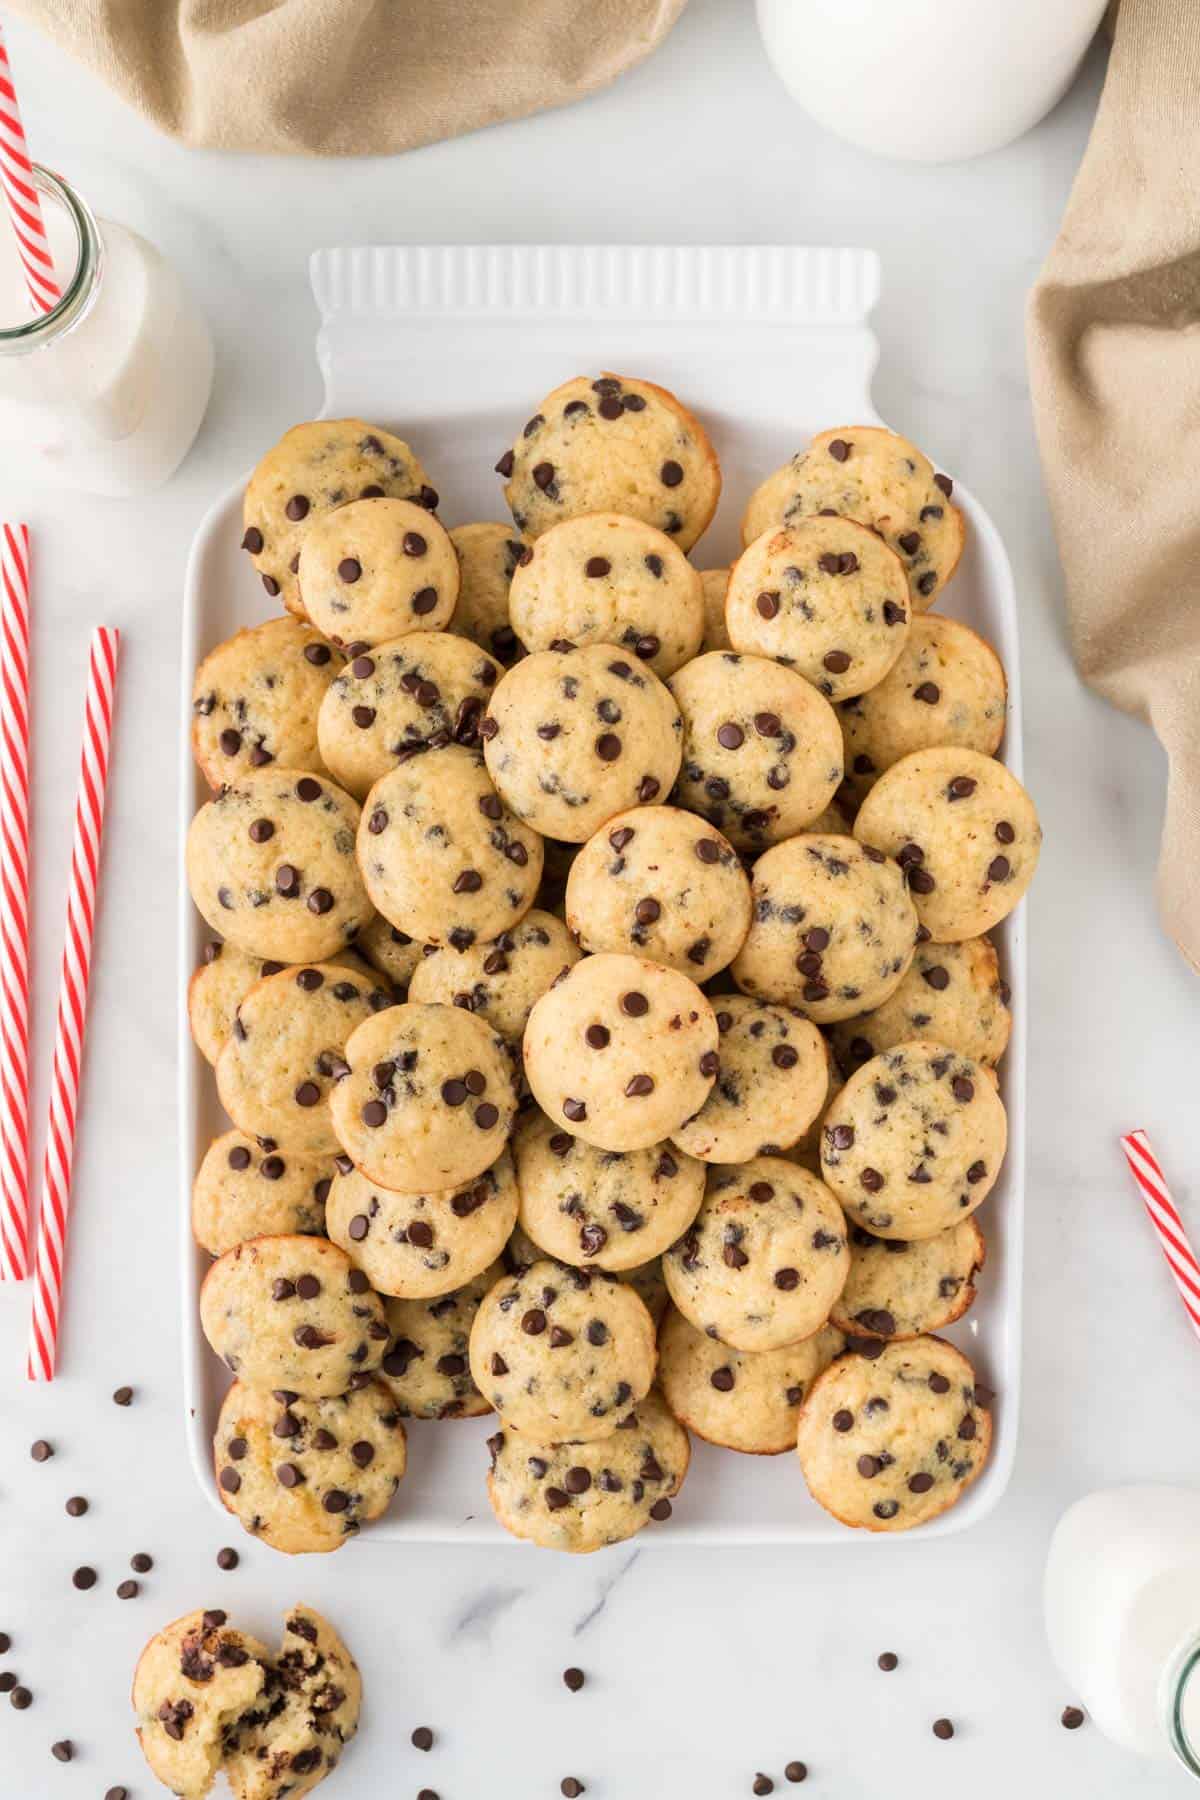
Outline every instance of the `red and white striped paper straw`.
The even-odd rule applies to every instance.
[[[1161,1167],[1150,1147],[1145,1130],[1138,1129],[1122,1136],[1120,1142],[1150,1221],[1167,1262],[1195,1335],[1200,1339],[1200,1265],[1189,1241],[1179,1213],[1171,1196]]]
[[[30,546],[27,526],[0,524],[0,855],[4,859],[0,874],[0,1279],[22,1280],[28,1273],[29,1174],[29,1039],[29,748]]]
[[[46,232],[39,193],[35,184],[4,37],[3,26],[0,21],[0,179],[17,243],[31,301],[36,312],[48,313],[61,299]]]
[[[92,632],[80,772],[68,893],[65,937],[51,1083],[47,1138],[34,1279],[28,1373],[30,1380],[53,1380],[56,1361],[76,1128],[116,682],[119,631],[103,626]]]

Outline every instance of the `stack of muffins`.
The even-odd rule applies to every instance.
[[[191,892],[215,939],[189,988],[190,1019],[233,1127],[209,1146],[195,1181],[194,1235],[214,1259],[201,1295],[204,1332],[234,1373],[214,1443],[219,1492],[247,1528],[283,1551],[331,1550],[387,1506],[406,1468],[405,1418],[460,1420],[491,1413],[489,1497],[511,1532],[552,1548],[589,1551],[667,1519],[689,1464],[689,1431],[745,1454],[795,1449],[811,1494],[847,1525],[904,1530],[949,1508],[985,1466],[990,1403],[962,1352],[934,1335],[971,1305],[985,1244],[973,1214],[997,1181],[1007,1136],[995,1070],[1009,1037],[1009,998],[988,933],[1017,904],[1033,875],[1041,837],[1032,801],[996,757],[1006,721],[1005,675],[992,648],[962,624],[928,611],[957,566],[965,530],[948,481],[905,439],[869,426],[824,432],[751,495],[733,568],[702,570],[690,556],[721,495],[718,459],[699,420],[650,381],[579,376],[547,396],[497,463],[512,522],[441,526],[436,491],[407,443],[355,419],[298,425],[263,459],[246,490],[244,548],[288,615],[240,632],[204,658],[194,686],[194,754],[215,795],[192,822],[187,858]]]

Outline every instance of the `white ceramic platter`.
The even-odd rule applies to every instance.
[[[328,416],[360,415],[411,440],[441,494],[440,516],[447,525],[505,516],[495,461],[543,394],[574,373],[607,369],[648,377],[677,391],[700,415],[719,450],[725,493],[716,520],[694,554],[701,567],[722,564],[738,551],[737,523],[751,489],[820,428],[876,421],[869,385],[879,350],[867,322],[878,293],[878,261],[870,251],[779,248],[562,247],[383,248],[320,252],[313,258],[312,280],[323,323],[318,342]],[[979,1216],[990,1247],[976,1308],[952,1332],[996,1394],[994,1450],[987,1470],[958,1507],[917,1534],[925,1540],[964,1528],[990,1512],[1007,1488],[1015,1451],[1019,1401],[1027,1011],[1024,907],[995,934],[1016,1007],[1013,1039],[1001,1072],[1011,1134],[1005,1171]],[[207,1259],[192,1243],[188,1213],[192,1175],[211,1136],[226,1128],[209,1068],[189,1040],[185,987],[209,933],[188,899],[180,855],[179,1051],[181,1296],[187,1429],[197,1477],[217,1507],[210,1441],[228,1376],[199,1333],[197,1295]],[[692,1468],[669,1525],[642,1537],[653,1544],[845,1544],[865,1539],[833,1522],[809,1497],[794,1457],[745,1458],[695,1441]],[[511,1542],[492,1518],[485,1491],[489,1420],[410,1425],[410,1470],[388,1515],[364,1533],[361,1542]],[[199,657],[237,628],[271,615],[273,609],[240,546],[242,474],[218,499],[196,533],[187,575],[182,654],[180,841],[205,794],[189,754],[191,676]],[[998,534],[979,501],[956,479],[955,496],[969,524],[965,556],[939,607],[989,638],[1008,670],[1010,707],[1004,761],[1021,773],[1021,722],[1017,615],[1010,565]]]

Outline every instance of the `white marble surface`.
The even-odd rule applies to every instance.
[[[0,1623],[37,1704],[21,1715],[0,1704],[0,1797],[155,1793],[130,1734],[125,1694],[136,1650],[155,1625],[198,1603],[229,1605],[267,1636],[286,1604],[303,1595],[342,1623],[365,1669],[366,1727],[331,1794],[402,1799],[429,1785],[445,1800],[538,1800],[575,1772],[598,1800],[711,1800],[748,1793],[754,1770],[805,1758],[816,1796],[999,1800],[1018,1786],[1112,1800],[1179,1792],[1185,1778],[1057,1725],[1067,1693],[1047,1660],[1039,1613],[1040,1566],[1050,1525],[1069,1499],[1105,1481],[1196,1477],[1194,1407],[1183,1404],[1197,1355],[1131,1196],[1114,1134],[1138,1122],[1154,1134],[1184,1200],[1199,1206],[1200,1122],[1194,1079],[1200,988],[1159,932],[1151,892],[1165,770],[1149,733],[1082,692],[1064,645],[1058,574],[1032,443],[1022,347],[1022,299],[1052,235],[1095,108],[1099,56],[1054,116],[1026,141],[978,165],[941,170],[880,165],[824,136],[794,110],[764,64],[748,0],[695,0],[664,50],[620,85],[582,106],[388,162],[314,164],[199,155],[160,140],[20,24],[9,35],[34,142],[105,211],[148,232],[183,269],[210,311],[219,344],[219,382],[201,442],[175,482],[147,503],[96,502],[27,489],[18,468],[0,469],[0,512],[28,518],[38,534],[37,789],[39,1048],[47,1050],[87,626],[103,618],[127,631],[61,1378],[48,1392],[24,1383],[25,1294],[0,1288]],[[1031,907],[1031,1125],[1026,1353],[1021,1447],[1010,1494],[986,1524],[944,1543],[853,1541],[834,1551],[694,1553],[635,1544],[577,1564],[530,1552],[373,1549],[292,1565],[245,1539],[236,1575],[216,1571],[215,1550],[240,1536],[201,1500],[186,1460],[179,1414],[173,1077],[177,614],[183,563],[193,525],[216,488],[318,399],[305,256],[322,242],[521,239],[866,242],[883,253],[881,410],[968,479],[1008,536],[1023,607],[1029,772],[1048,840]],[[135,1603],[112,1593],[138,1548],[157,1560]],[[433,1756],[409,1749],[408,1730],[427,1721],[440,1733]],[[558,1672],[575,1661],[590,1672],[583,1694],[567,1695]],[[101,1570],[97,1589],[76,1593],[69,1572],[84,1561]],[[69,1769],[51,1762],[49,1744],[69,1734],[79,1749]],[[945,1712],[960,1728],[952,1745],[934,1741],[928,1723]],[[42,1434],[59,1446],[53,1462],[34,1466],[27,1445]],[[107,1396],[120,1381],[137,1384],[135,1407],[118,1411]],[[873,1669],[884,1647],[904,1659],[893,1677]],[[62,1511],[72,1492],[93,1502],[79,1521]]]

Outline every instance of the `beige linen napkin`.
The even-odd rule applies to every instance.
[[[1066,581],[1068,614],[1079,668],[1091,686],[1119,707],[1149,720],[1169,757],[1167,801],[1158,877],[1159,902],[1165,926],[1188,961],[1200,972],[1200,7],[1195,0],[1123,0],[1100,108],[1059,236],[1030,299],[1028,343],[1035,422]]]
[[[674,24],[687,0],[417,0],[10,0],[10,4],[89,66],[156,125],[190,144],[237,150],[355,155],[392,153],[574,100],[612,81],[654,49]]]

